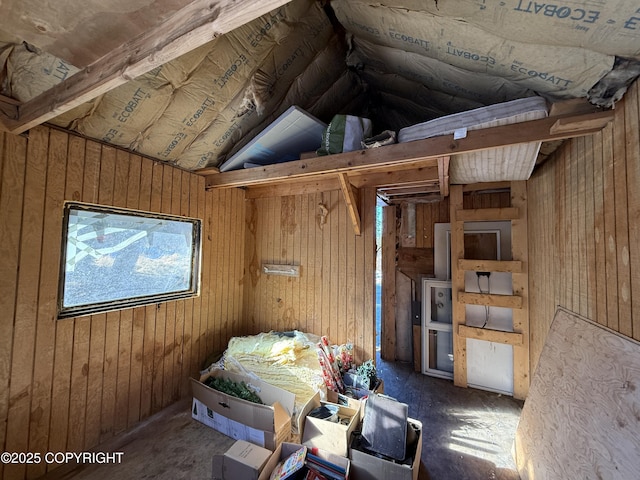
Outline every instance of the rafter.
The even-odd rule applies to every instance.
[[[178,57],[288,2],[288,0],[266,0],[258,2],[251,0],[221,1],[208,0],[195,0],[156,27],[117,48],[69,78],[34,98],[17,106],[0,97],[0,123],[5,130],[18,134],[47,121],[122,84]]]

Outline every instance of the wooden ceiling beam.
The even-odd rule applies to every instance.
[[[303,178],[313,176],[340,173],[348,173],[377,168],[393,169],[410,162],[420,162],[423,167],[437,166],[440,157],[486,150],[514,144],[557,140],[588,135],[602,130],[613,118],[613,111],[608,111],[562,117],[548,117],[537,120],[468,131],[467,137],[455,140],[451,134],[405,143],[401,143],[375,148],[265,166],[210,175],[206,177],[206,188],[229,188],[265,184]],[[562,118],[562,128],[558,131],[551,131],[560,118]]]
[[[69,78],[34,98],[17,106],[17,116],[6,110],[8,103],[0,99],[0,122],[5,130],[18,134],[53,118],[186,53],[288,2],[290,0],[265,0],[258,2],[251,0],[219,1],[213,0],[195,0],[162,23],[109,53]]]

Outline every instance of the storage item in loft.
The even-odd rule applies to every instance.
[[[373,395],[368,398],[363,419],[362,428],[363,445],[370,450],[397,460],[403,460],[406,456],[407,432],[408,405],[384,395]]]
[[[403,143],[444,135],[458,134],[464,136],[467,130],[474,130],[540,119],[547,116],[547,101],[541,97],[528,97],[450,115],[404,128],[399,131],[398,142]],[[452,156],[449,167],[450,184],[460,184],[484,182],[528,180],[533,170],[542,142],[528,142],[530,143],[512,145],[481,151]]]
[[[327,125],[299,107],[293,105],[282,114],[270,125],[219,167],[221,172],[295,160],[299,159],[301,153],[315,150],[319,148],[324,130]]]
[[[362,149],[362,141],[372,135],[372,123],[370,119],[349,115],[344,115],[340,114],[334,116],[322,135],[321,147],[315,152],[319,155],[327,155],[358,150]]]

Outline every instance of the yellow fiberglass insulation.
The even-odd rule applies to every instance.
[[[322,375],[322,371],[318,360],[317,347],[320,337],[309,333],[294,331],[285,333],[274,332],[262,333],[257,335],[231,338],[224,356],[224,369],[234,372],[253,374],[266,382],[295,394],[296,398],[293,425],[296,426],[296,415],[305,403],[320,390],[323,397],[326,390]]]

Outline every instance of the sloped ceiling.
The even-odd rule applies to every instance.
[[[239,26],[223,33],[214,31],[209,42],[198,42],[193,49],[108,91],[96,91],[99,95],[49,120],[56,125],[191,170],[219,166],[271,123],[291,105],[296,105],[328,124],[334,114],[343,113],[372,118],[375,132],[394,130],[448,114],[538,94],[551,102],[582,98],[607,108],[620,98],[626,86],[640,73],[640,14],[633,0],[601,2],[569,1],[561,5],[515,0],[488,2],[483,0],[393,1],[382,3],[361,0],[321,2],[310,0],[263,3],[274,8],[269,13],[246,9],[233,17]],[[79,13],[75,3],[62,0],[47,2],[4,0],[0,22],[0,61],[3,65],[2,94],[25,103],[86,67],[85,76],[104,54],[128,48],[126,42],[153,29],[160,31],[186,12],[193,15],[205,4],[183,0],[110,0],[85,2]],[[230,2],[208,2],[213,18],[221,18]],[[191,22],[194,29],[203,25]]]

